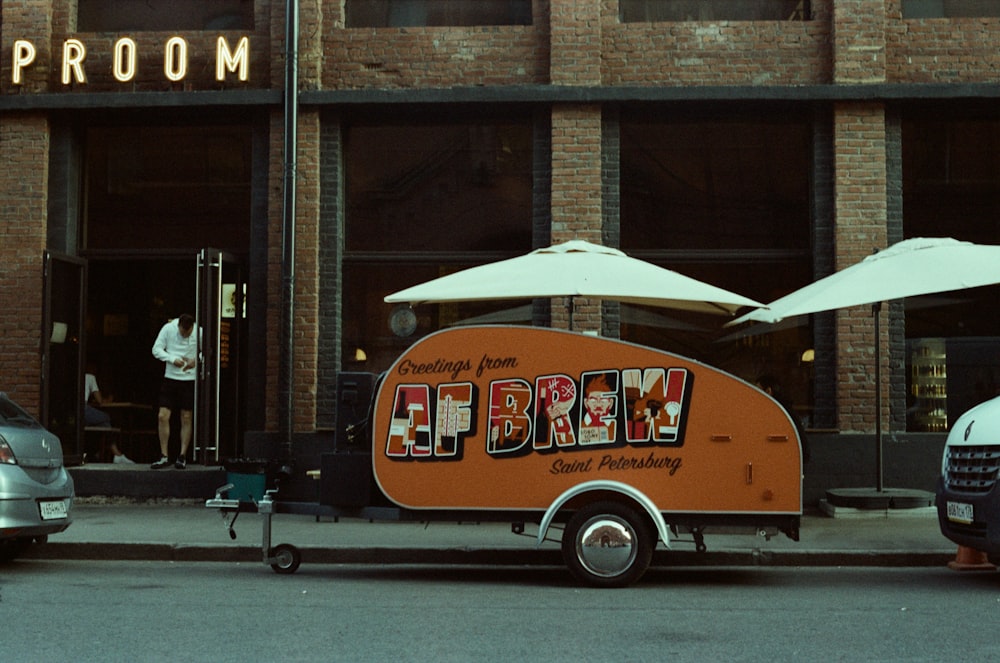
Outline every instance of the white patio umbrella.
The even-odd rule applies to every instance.
[[[859,305],[872,304],[875,324],[876,437],[877,453],[877,490],[883,491],[882,460],[880,347],[879,338],[879,312],[882,302],[906,297],[952,291],[1000,283],[1000,246],[981,245],[949,238],[914,238],[899,242],[846,268],[806,286],[729,322],[726,327],[748,321],[775,323],[786,318]]]
[[[747,321],[775,322],[789,317],[913,296],[958,290],[1000,283],[1000,246],[981,245],[949,238],[914,238],[899,242],[867,257],[855,264],[771,302],[766,308],[754,310],[730,322],[727,326]]]
[[[525,255],[467,269],[390,294],[384,298],[387,303],[429,303],[569,297],[578,296],[731,316],[742,307],[764,306],[759,302],[632,257],[619,250],[579,240],[574,240],[533,251]]]

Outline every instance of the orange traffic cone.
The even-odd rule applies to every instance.
[[[962,571],[981,571],[996,570],[996,566],[988,561],[986,553],[972,548],[960,545],[957,552],[956,559],[948,563],[948,567],[953,570]]]

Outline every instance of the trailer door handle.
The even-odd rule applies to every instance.
[[[710,436],[710,440],[716,442],[727,442],[732,441],[732,435],[718,434],[714,434]]]
[[[753,468],[752,463],[747,463],[746,474],[746,483],[749,485],[753,483]]]

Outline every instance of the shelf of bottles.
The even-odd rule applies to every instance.
[[[944,339],[927,338],[916,341],[913,345],[911,360],[911,388],[915,408],[914,421],[918,430],[930,432],[946,431],[948,426],[947,407],[947,373],[946,350]]]

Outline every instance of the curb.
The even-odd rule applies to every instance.
[[[944,567],[955,558],[954,553],[927,551],[868,551],[864,550],[824,551],[803,551],[747,549],[699,553],[691,551],[656,550],[652,562],[653,566],[680,567],[728,566],[817,567]],[[553,549],[453,548],[345,547],[301,546],[302,562],[309,564],[434,565],[563,566],[561,551]],[[101,560],[199,562],[252,562],[264,564],[261,546],[213,546],[130,543],[48,543],[28,549],[22,559],[57,560]]]

